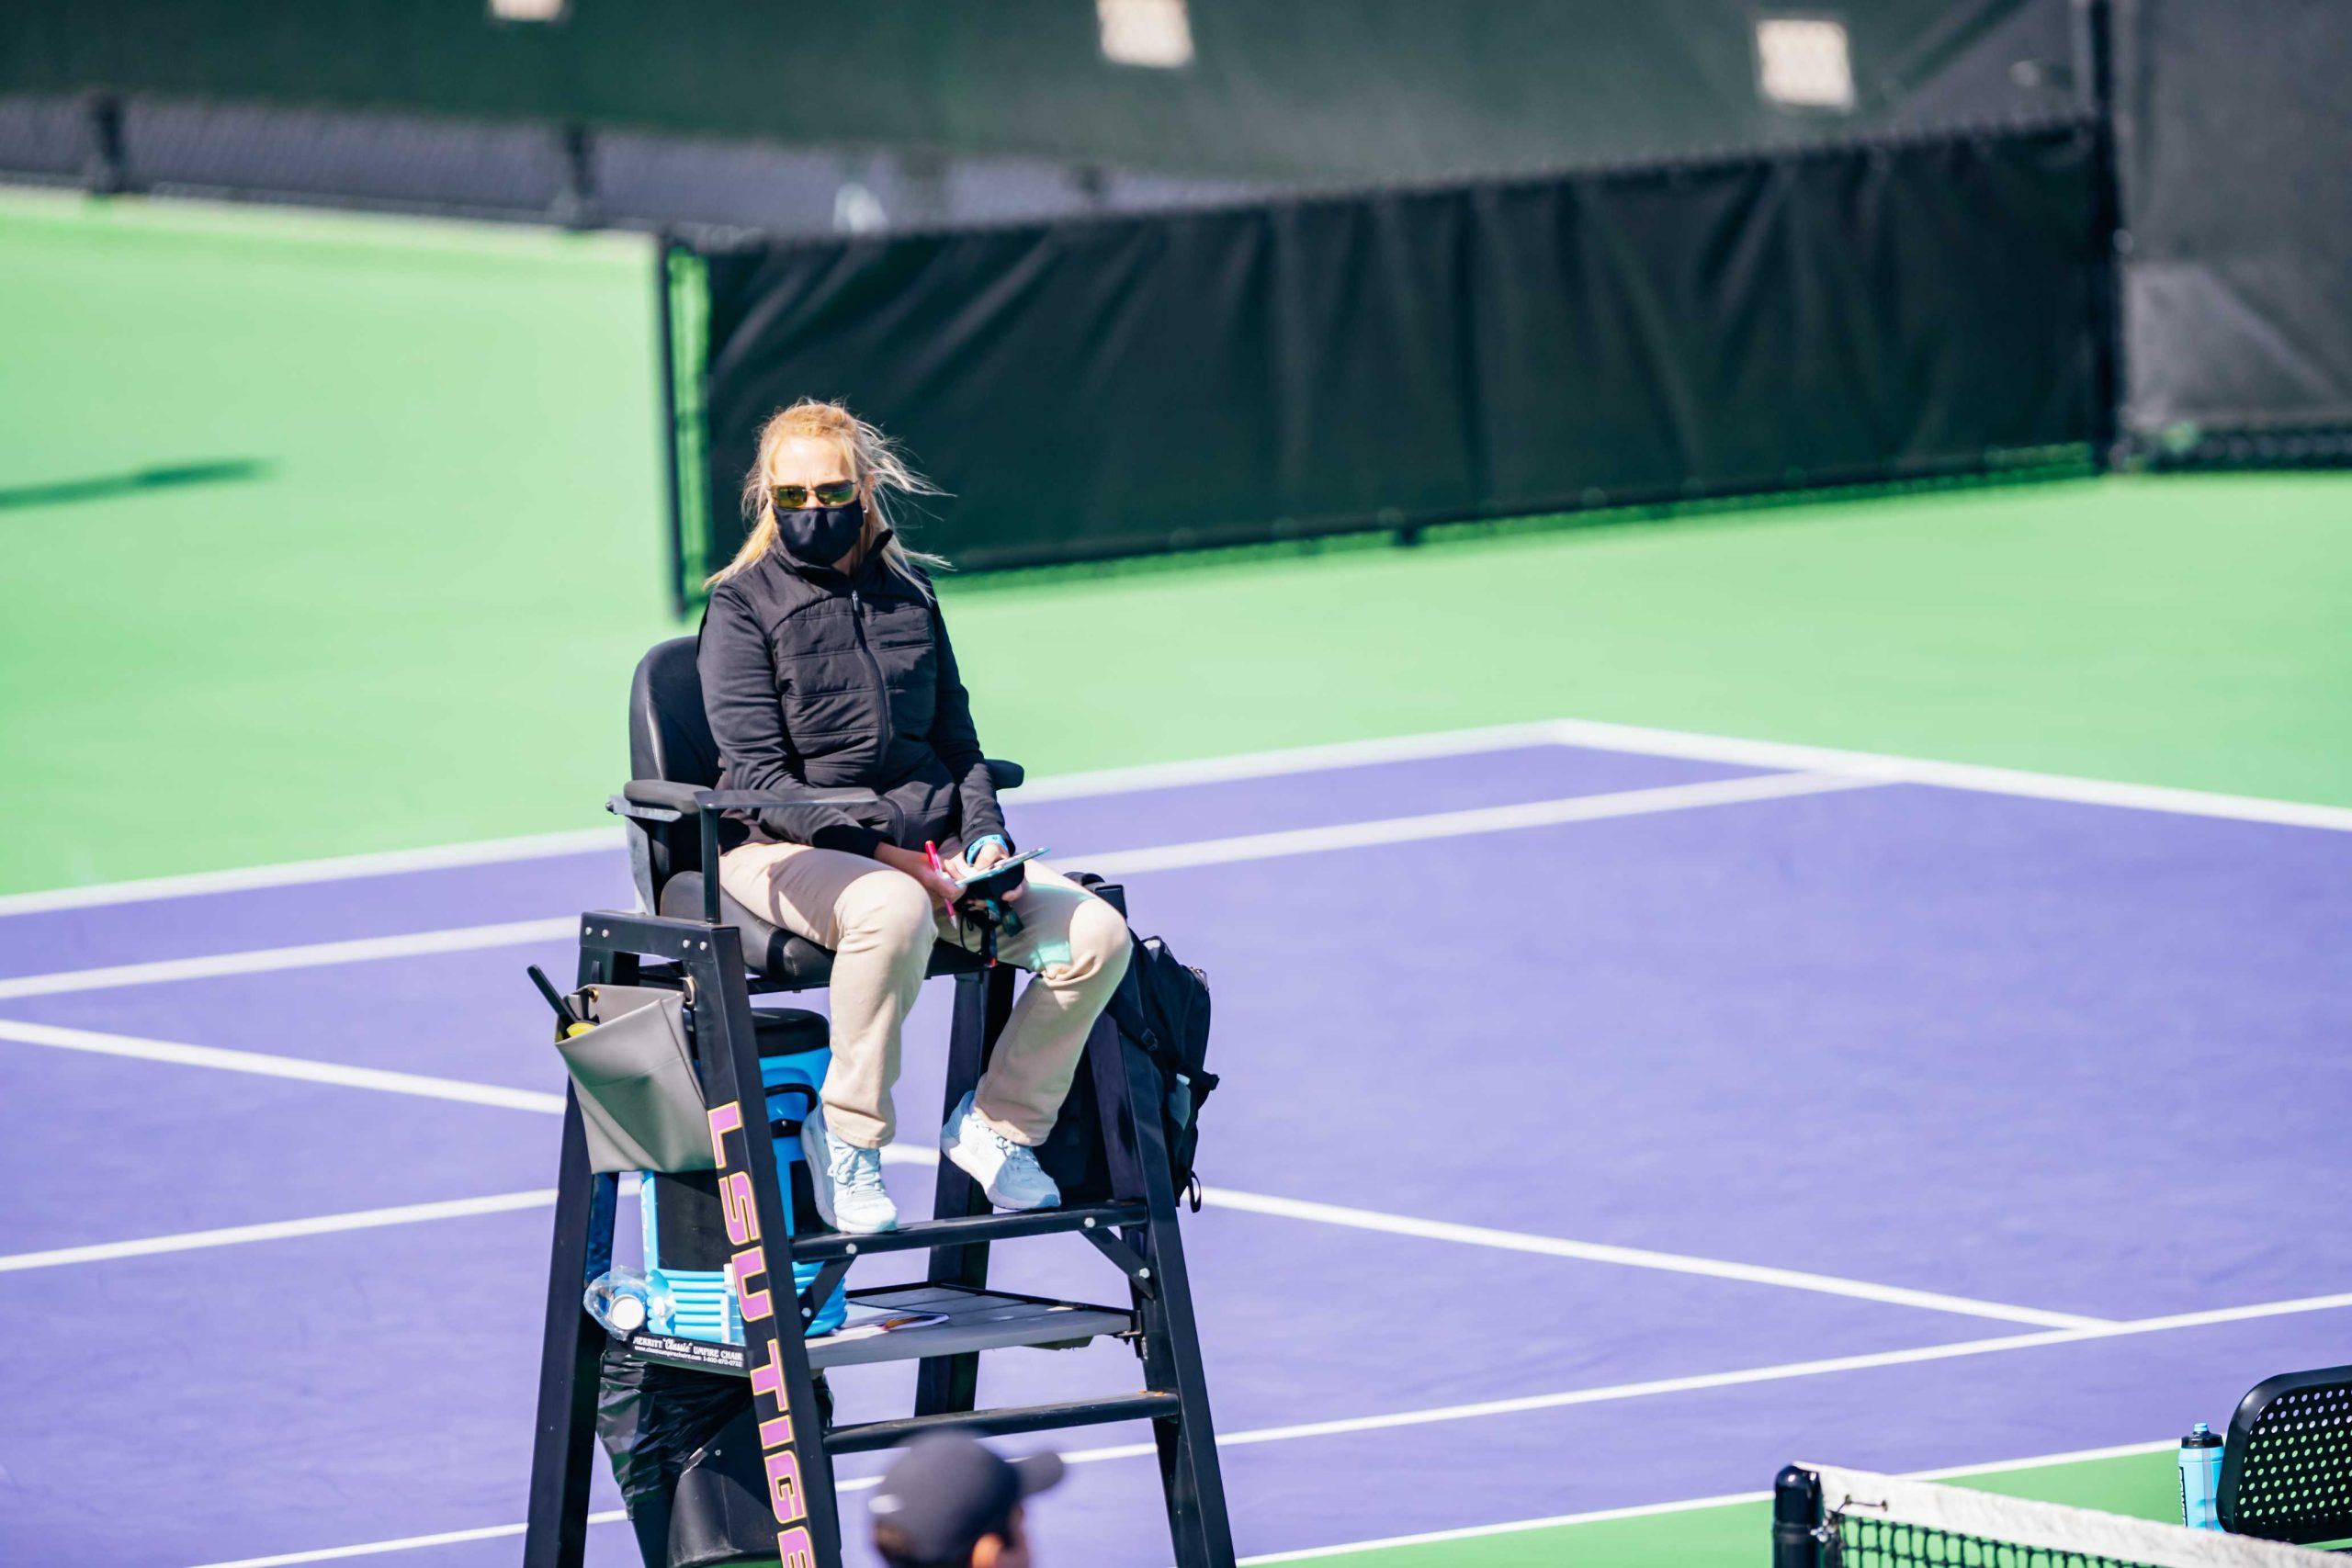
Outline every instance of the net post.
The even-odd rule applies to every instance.
[[[1772,1568],[1819,1568],[1823,1561],[1823,1542],[1817,1531],[1823,1520],[1821,1487],[1816,1474],[1793,1463],[1781,1470],[1774,1485]]]

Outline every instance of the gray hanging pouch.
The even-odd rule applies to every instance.
[[[601,1174],[637,1170],[670,1173],[712,1169],[714,1163],[704,1100],[686,1042],[682,994],[660,988],[605,985],[586,987],[573,1000],[595,1027],[556,1043],[574,1084],[584,1122],[592,1170]]]

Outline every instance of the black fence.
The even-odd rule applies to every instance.
[[[2088,121],[1928,137],[1746,158],[1252,204],[1221,210],[681,252],[673,273],[706,284],[697,384],[707,431],[683,565],[693,581],[726,559],[742,537],[733,504],[764,415],[804,393],[842,399],[900,436],[953,496],[922,537],[964,564],[984,568],[1815,484],[1968,472],[2086,453],[2098,430],[2098,345],[2091,333],[2107,242],[2094,224],[2100,138]]]

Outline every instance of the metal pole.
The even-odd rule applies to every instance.
[[[1792,1464],[1784,1468],[1776,1479],[1774,1490],[1772,1568],[1819,1568],[1823,1561],[1823,1542],[1818,1531],[1823,1520],[1822,1497],[1818,1478],[1811,1472]]]
[[[682,619],[687,609],[682,508],[683,474],[679,450],[677,375],[672,257],[676,243],[666,231],[656,236],[654,277],[656,286],[659,369],[662,444],[666,481],[666,538],[670,596],[674,615]],[[706,867],[706,873],[715,874],[715,867]]]
[[[2120,467],[2130,458],[2123,321],[2125,293],[2123,273],[2132,247],[2122,201],[2120,141],[2129,132],[2117,119],[2114,86],[2114,0],[2075,0],[2073,28],[2078,93],[2094,130],[2093,209],[2090,221],[2095,269],[2087,328],[2094,359],[2091,444],[2094,463],[2102,469]]]

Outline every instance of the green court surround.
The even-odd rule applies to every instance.
[[[618,716],[630,661],[665,632],[650,253],[634,238],[19,193],[0,202],[0,742],[6,751],[0,893],[589,826],[623,764]],[[1395,547],[1380,544],[1138,570],[968,580],[949,588],[950,614],[989,744],[1042,773],[1540,717],[1579,716],[2336,804],[2352,797],[2352,476],[2304,474],[2086,479],[1798,505]]]

